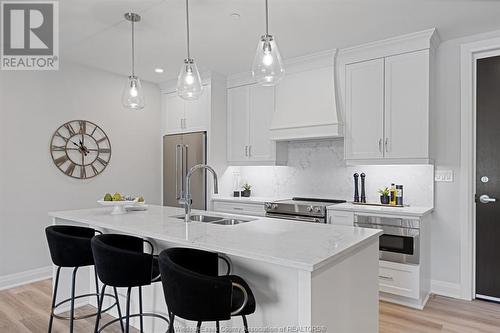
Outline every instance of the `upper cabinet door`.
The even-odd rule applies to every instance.
[[[273,161],[277,158],[275,154],[276,144],[270,139],[270,128],[274,112],[275,96],[275,91],[274,87],[265,87],[258,85],[252,85],[249,89],[250,96],[249,121],[249,159],[252,161]]]
[[[384,157],[383,151],[384,131],[384,59],[377,59],[346,65],[346,75],[345,108],[346,115],[345,152],[346,159],[380,159]]]
[[[210,86],[204,86],[203,92],[199,99],[191,101],[184,101],[185,105],[185,117],[184,124],[185,130],[190,132],[207,130],[209,126],[210,98],[211,94],[210,90]]]
[[[249,93],[249,86],[240,86],[242,87],[231,88],[227,90],[228,123],[227,158],[229,162],[240,162],[248,160],[248,135]]]
[[[163,94],[163,106],[162,115],[164,130],[164,134],[178,133],[183,131],[185,114],[184,106],[184,102],[175,92],[173,93]]]
[[[429,50],[422,51],[387,57],[385,61],[385,134],[384,149],[386,158],[429,158]]]

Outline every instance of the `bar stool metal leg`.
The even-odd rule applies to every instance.
[[[198,321],[197,326],[196,332],[199,333],[200,333],[201,329],[201,326],[202,322],[200,321]]]
[[[116,300],[117,306],[118,318],[120,318],[120,324],[122,333],[124,333],[124,327],[123,322],[121,318],[122,318],[121,308],[120,307],[119,300],[118,296],[117,289],[116,287],[113,287]]]
[[[76,275],[78,268],[79,267],[75,267],[73,270],[72,279],[71,298],[70,320],[70,333],[73,333],[74,325],[74,307],[75,299],[76,279]]]
[[[94,265],[94,271],[95,283],[97,303],[98,305],[100,302],[99,286],[97,272]],[[99,316],[102,314],[98,313]]]
[[[175,333],[174,325],[175,315],[171,312],[169,310],[169,326],[167,332],[168,333]]]
[[[143,327],[143,312],[142,295],[142,288],[143,287],[139,286],[139,304],[140,322],[140,332],[142,333],[144,332]]]
[[[219,333],[220,333],[220,325],[219,321],[216,321],[216,332]]]
[[[249,333],[248,325],[247,320],[245,315],[242,315],[243,322],[244,326],[244,329],[245,333]]]
[[[128,287],[127,292],[126,309],[126,322],[125,333],[129,333],[129,329],[130,313],[130,301],[131,291],[131,287]]]
[[[103,284],[101,294],[100,300],[98,306],[98,314],[96,317],[96,319],[94,333],[96,333],[98,332],[99,324],[101,317],[99,314],[101,313],[104,297],[106,286],[107,285]],[[116,294],[114,295],[118,296]],[[114,291],[116,292],[116,290]]]
[[[51,333],[52,331],[53,319],[54,319],[53,314],[56,302],[57,293],[59,280],[60,273],[61,267],[57,267],[55,282],[54,288],[52,301],[51,310],[48,328],[48,333]]]

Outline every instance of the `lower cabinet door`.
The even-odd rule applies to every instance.
[[[265,216],[265,210],[263,204],[255,203],[234,203],[230,202],[214,201],[213,207],[214,211],[219,212],[230,213],[242,215]]]
[[[380,291],[392,294],[415,299],[419,299],[420,295],[420,269],[419,265],[408,265],[383,261],[379,261],[379,285]]]

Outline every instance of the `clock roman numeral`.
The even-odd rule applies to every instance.
[[[98,174],[99,173],[97,169],[94,165],[91,165],[91,168],[94,176]]]
[[[85,179],[83,178],[87,178],[86,173],[86,169],[84,165],[83,165],[81,166],[80,167],[80,178]]]
[[[100,143],[106,140],[108,138],[105,136],[100,139],[95,142]]]
[[[54,151],[65,151],[66,146],[65,148],[65,146],[60,146],[52,145],[52,148],[50,148]]]
[[[86,122],[84,121],[79,121],[79,134],[86,134]]]
[[[71,176],[73,173],[76,165],[74,163],[70,163],[68,167],[65,172],[66,175]]]
[[[58,167],[65,163],[68,159],[68,157],[66,154],[60,157],[53,161],[55,162],[55,163]]]
[[[111,150],[110,148],[99,148],[98,151],[99,153],[108,154],[112,151]]]
[[[107,166],[108,162],[99,157],[95,160],[97,161],[105,167]]]
[[[63,135],[58,131],[56,131],[56,133],[54,135],[59,137],[66,141],[68,140],[68,137],[67,137]]]
[[[71,124],[69,123],[65,124],[64,125],[64,126],[67,130],[69,133],[70,137],[74,136],[76,133],[73,128]]]

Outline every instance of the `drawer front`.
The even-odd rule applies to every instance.
[[[409,298],[419,299],[420,293],[420,287],[419,265],[406,265],[381,261],[380,260],[379,271],[379,285],[380,291],[389,293],[405,297],[411,297]]]
[[[213,207],[214,211],[237,214],[246,215],[261,216],[265,216],[265,210],[263,204],[244,203],[240,203],[222,202],[214,201]]]
[[[353,226],[354,220],[354,212],[329,210],[328,213],[328,222],[329,224],[342,225]]]

